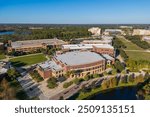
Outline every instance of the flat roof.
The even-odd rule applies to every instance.
[[[45,62],[39,64],[39,65],[42,69],[46,70],[50,69],[55,71],[59,71],[63,69],[62,68],[59,64],[58,66],[54,61],[47,61]]]
[[[69,45],[63,45],[63,48],[66,49],[74,50],[87,49],[91,49],[94,47],[92,46],[104,48],[109,48],[114,49],[113,46],[112,46],[108,44],[73,44]]]
[[[105,46],[101,44],[102,45],[94,45],[95,47],[100,48],[105,48],[110,49],[114,49],[114,47],[108,44],[105,44]]]
[[[105,29],[106,32],[122,32],[122,30],[120,29]]]
[[[107,54],[102,54],[103,57],[108,60],[113,60],[114,58]]]
[[[32,46],[39,46],[43,44],[52,45],[56,45],[61,44],[62,45],[67,43],[63,41],[58,39],[39,39],[37,40],[32,40],[20,41],[12,42],[11,44],[12,48],[18,48]]]
[[[113,41],[111,40],[85,40],[82,42],[95,43],[111,43]]]
[[[75,52],[68,52],[64,54],[60,55],[56,55],[55,58],[59,61],[60,61],[65,64],[68,65],[72,66],[75,65],[80,65],[87,64],[100,61],[103,60],[105,60],[102,56],[96,53],[88,51],[83,52],[77,51],[73,51]]]

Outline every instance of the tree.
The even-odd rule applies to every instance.
[[[150,76],[148,72],[147,71],[144,77],[144,80],[146,80],[150,78]]]
[[[125,84],[128,83],[128,79],[127,81],[128,77],[126,74],[125,76],[121,77],[121,83],[124,83],[122,84],[126,83]]]
[[[67,88],[71,86],[73,83],[73,81],[68,82],[64,83],[63,88]]]
[[[7,73],[8,77],[12,79],[10,80],[12,80],[20,75],[19,74],[14,68],[12,68],[8,70]]]
[[[145,81],[144,80],[144,76],[141,74],[135,78],[135,82],[138,83]]]
[[[51,78],[46,82],[48,83],[47,87],[51,89],[56,88],[58,86],[57,81],[57,79],[53,77]]]
[[[75,80],[73,82],[77,85],[78,85],[83,81],[84,81],[82,78],[78,79],[80,78],[75,78]]]
[[[117,86],[117,79],[118,78],[114,77],[110,79],[110,87],[112,88],[116,86]]]
[[[102,82],[101,87],[104,89],[106,89],[110,87],[110,81],[108,80],[106,80]]]
[[[129,82],[134,83],[135,76],[136,75],[132,74],[130,76],[129,74],[128,80]]]
[[[3,89],[1,93],[0,94],[0,98],[6,100],[14,99],[15,95],[15,90],[10,87],[8,81],[4,78],[1,83],[2,84],[0,84]]]
[[[114,65],[117,70],[118,73],[119,71],[119,73],[123,71],[124,69],[124,67],[119,60],[116,60],[115,65]]]

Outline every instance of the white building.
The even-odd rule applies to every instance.
[[[82,44],[108,44],[112,45],[112,40],[84,40],[84,41],[80,43]]]
[[[132,29],[134,27],[130,26],[120,26],[120,28],[125,29]]]
[[[101,29],[98,27],[93,27],[87,30],[93,34],[93,36],[100,36],[101,34]]]
[[[144,41],[150,42],[150,36],[145,36],[141,39]]]
[[[133,32],[132,36],[133,34],[133,36],[136,35],[141,35],[146,36],[150,35],[150,30],[140,29],[134,29]]]
[[[104,31],[103,35],[111,35],[116,34],[125,35],[125,32],[120,29],[105,29],[105,33]]]
[[[0,61],[0,75],[3,74],[4,74],[8,71],[9,67],[9,65],[5,62]]]

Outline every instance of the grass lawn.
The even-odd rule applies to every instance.
[[[5,55],[4,54],[0,54],[0,60],[3,59],[5,59]]]
[[[129,59],[136,60],[146,60],[150,62],[150,53],[146,52],[139,52],[133,51],[135,52],[131,51],[126,51],[126,53],[129,57]]]
[[[10,63],[11,61],[13,65],[17,67],[26,66],[38,63],[43,62],[47,60],[44,54],[40,54],[34,55],[36,54],[33,55],[23,56],[15,58],[10,59]]]
[[[121,41],[122,41],[127,48],[125,49],[128,50],[143,50],[143,49],[139,47],[135,44],[123,38],[119,38],[120,40]]]

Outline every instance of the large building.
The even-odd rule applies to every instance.
[[[112,40],[84,40],[84,41],[80,43],[82,44],[108,44],[112,45]]]
[[[142,40],[150,43],[150,36],[144,36],[142,39]]]
[[[133,37],[135,35],[139,35],[148,36],[149,35],[150,37],[150,30],[140,29],[134,29],[133,31],[133,35],[132,33]]]
[[[105,29],[104,33],[102,34],[105,35],[114,35],[118,34],[121,35],[125,35],[125,32],[123,30],[119,29]]]
[[[86,51],[80,52],[82,51],[76,51],[72,52],[68,52],[58,55],[54,56],[52,60],[53,61],[47,61],[38,65],[37,70],[38,72],[44,79],[52,77],[60,77],[64,76],[67,72],[70,72],[70,78],[79,78],[87,76],[85,75],[98,74],[102,73],[105,71],[107,62],[112,61],[112,65],[114,63],[114,59],[108,55],[101,55],[94,52]]]
[[[101,29],[98,27],[94,27],[87,30],[93,34],[93,36],[100,36],[101,34]]]
[[[82,51],[87,50],[95,52],[101,54],[107,54],[113,57],[114,57],[114,51],[115,53],[114,48],[114,47],[108,44],[74,44],[70,45],[64,45],[62,46],[62,50],[66,52],[69,51]]]
[[[21,52],[19,51],[24,52],[28,52],[35,51],[42,48],[46,48],[48,46],[57,47],[61,47],[61,45],[67,44],[67,43],[61,40],[57,39],[43,39],[39,40],[31,40],[23,41],[9,42],[10,45],[11,46],[7,48],[8,52],[12,52],[13,50],[16,51]]]

